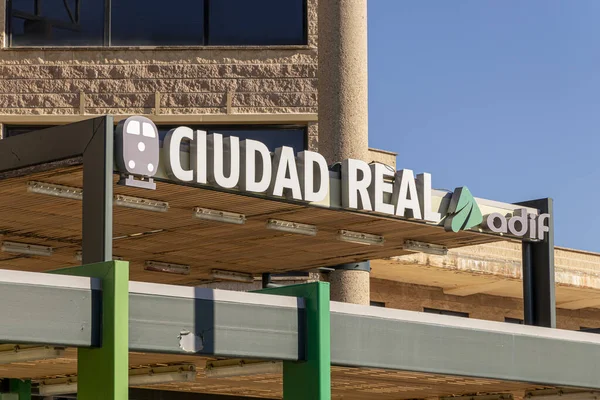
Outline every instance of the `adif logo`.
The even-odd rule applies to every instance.
[[[473,196],[467,187],[458,187],[453,193],[448,210],[448,215],[445,220],[444,225],[446,231],[457,232],[479,226],[483,221],[483,216],[479,207]]]
[[[152,178],[156,173],[159,162],[159,145],[158,130],[156,126],[150,119],[140,116],[132,116],[119,123],[116,130],[115,144],[117,165],[120,171],[126,172],[130,175],[125,183],[126,185],[154,189],[155,185]],[[143,180],[144,176],[150,178],[147,182]],[[139,181],[134,179],[134,176],[141,177]]]

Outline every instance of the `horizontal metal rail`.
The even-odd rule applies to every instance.
[[[130,350],[135,351],[212,355],[227,357],[249,357],[288,360],[303,359],[303,334],[304,304],[303,300],[292,297],[278,296],[167,285],[130,282]]]
[[[595,334],[431,314],[416,312],[355,305],[331,302],[332,363],[337,365],[361,367],[381,368],[535,383],[557,386],[569,386],[591,388],[600,388],[600,335]]]
[[[100,345],[101,305],[101,283],[98,279],[16,271],[0,270],[0,343],[41,344],[78,347],[94,347]]]
[[[525,382],[540,384],[600,389],[600,335],[389,309],[331,302],[332,364],[343,366],[379,368]],[[304,356],[304,301],[298,298],[187,287],[130,282],[130,299],[129,346],[131,351],[292,360],[302,360]],[[31,343],[93,348],[99,344],[101,305],[101,287],[95,279],[9,271],[0,271],[0,343]]]

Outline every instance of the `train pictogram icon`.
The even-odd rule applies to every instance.
[[[123,173],[120,184],[154,190],[156,186],[152,178],[156,173],[159,163],[159,141],[158,130],[155,124],[148,118],[140,116],[132,116],[122,121],[117,125],[115,137],[115,153],[118,170]]]

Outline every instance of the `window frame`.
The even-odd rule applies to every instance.
[[[155,124],[159,130],[167,128],[171,129],[181,126],[199,126],[207,131],[212,130],[254,130],[258,131],[263,130],[302,130],[303,150],[309,150],[308,125],[298,124],[207,124],[171,123],[166,124]],[[3,124],[0,134],[2,139],[19,135],[9,135],[8,133],[9,129],[38,128],[33,130],[44,129],[52,127],[57,125],[39,124],[41,125],[31,124]]]
[[[524,320],[519,318],[510,317],[506,317],[505,315],[504,321],[505,323],[509,323],[519,325],[524,325]]]
[[[433,314],[443,315],[450,316],[465,318],[470,318],[470,314],[465,312],[455,311],[451,310],[439,309],[427,307],[423,307],[423,312]]]
[[[104,0],[104,24],[103,41],[102,45],[92,45],[88,46],[84,45],[65,45],[67,46],[53,45],[17,46],[13,45],[12,28],[12,16],[13,0],[5,0],[5,28],[6,44],[7,48],[41,48],[39,47],[60,49],[69,48],[111,48],[115,49],[138,48],[190,48],[199,47],[220,48],[224,47],[228,48],[245,47],[243,48],[262,47],[272,47],[276,48],[283,47],[304,47],[308,46],[308,0],[300,0],[302,3],[302,22],[303,26],[302,39],[302,43],[290,45],[241,45],[236,44],[224,45],[211,45],[209,38],[209,20],[210,2],[213,0],[202,0],[204,3],[204,24],[203,45],[112,45],[112,32],[111,28],[112,14],[112,0]]]

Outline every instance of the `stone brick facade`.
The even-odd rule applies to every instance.
[[[379,279],[371,279],[371,301],[384,302],[386,307],[415,311],[423,311],[423,307],[468,313],[471,318],[494,321],[504,321],[505,317],[523,319],[523,303],[521,299],[479,294],[468,296],[454,296],[445,294],[441,288],[430,286],[425,286]],[[557,329],[578,330],[582,328],[600,328],[600,309],[589,309],[573,310],[557,309]]]
[[[108,48],[7,48],[4,38],[5,1],[0,2],[0,37],[2,45],[0,52],[0,123],[3,115],[79,115],[81,110],[90,115],[105,114],[155,114],[158,95],[159,113],[168,115],[239,114],[292,114],[317,112],[317,0],[308,0],[308,45],[281,47],[234,47],[156,48],[152,47]]]

